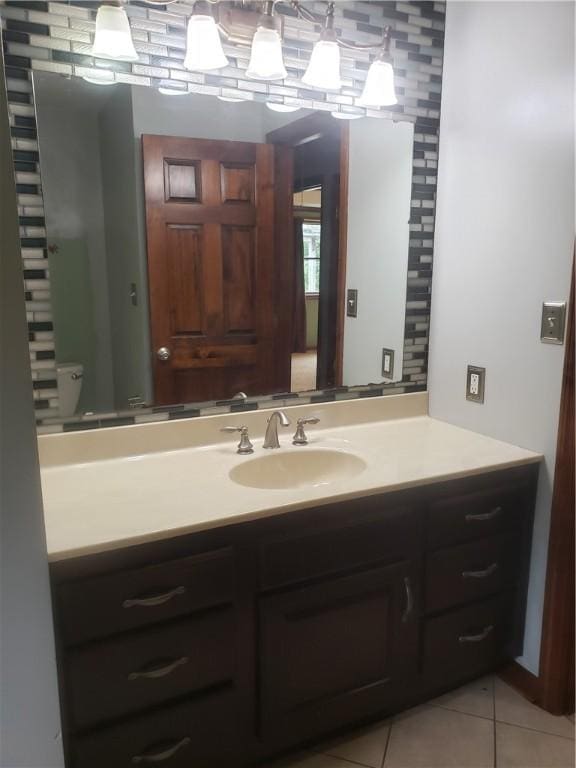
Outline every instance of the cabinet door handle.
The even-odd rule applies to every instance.
[[[175,669],[188,663],[189,657],[183,656],[165,664],[155,665],[136,671],[129,673],[128,678],[131,681],[143,678],[146,679],[156,679],[164,677],[172,673]]]
[[[467,514],[464,519],[468,522],[477,521],[488,521],[493,519],[499,516],[503,511],[502,506],[497,506],[488,512],[484,513],[472,514]]]
[[[480,642],[487,638],[489,634],[493,631],[494,627],[493,625],[487,625],[479,634],[473,635],[463,635],[458,638],[460,643],[465,643],[469,642],[473,643]]]
[[[410,578],[406,576],[404,577],[405,597],[405,607],[404,611],[402,615],[402,622],[407,622],[413,610],[414,606],[414,601]]]
[[[162,751],[153,753],[150,752],[134,756],[130,759],[133,764],[148,763],[157,763],[167,761],[181,749],[189,745],[191,741],[191,737],[185,737],[168,747]]]
[[[130,608],[136,606],[149,607],[153,607],[161,605],[167,602],[178,595],[184,594],[187,589],[183,586],[179,586],[166,592],[153,595],[146,597],[140,597],[125,599],[121,605],[125,608]]]
[[[477,570],[463,571],[461,576],[465,579],[481,579],[489,577],[493,574],[498,570],[498,566],[497,562],[493,562],[493,563],[483,570]]]

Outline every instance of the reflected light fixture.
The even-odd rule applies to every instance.
[[[329,2],[326,14],[325,25],[321,32],[320,39],[315,43],[307,69],[301,81],[309,87],[331,91],[339,90],[341,86],[340,67],[340,49],[334,28],[334,2]]]
[[[88,75],[84,75],[82,79],[89,83],[97,85],[113,85],[116,83],[114,73],[108,70],[103,70],[99,72],[95,71]]]
[[[139,57],[134,47],[127,15],[120,2],[113,4],[103,4],[98,9],[96,17],[94,42],[91,53],[95,57],[111,59],[118,61],[137,61]]]
[[[159,93],[169,96],[179,96],[188,94],[187,90],[173,88],[169,87],[161,86],[158,89]]]
[[[267,108],[274,112],[283,113],[289,113],[299,111],[301,107],[287,105],[282,103],[268,102],[266,104]]]
[[[245,101],[244,99],[230,96],[227,96],[217,95],[217,97],[220,101],[225,102],[233,103],[237,103]]]
[[[360,114],[348,113],[336,111],[330,113],[333,118],[340,120],[353,120],[361,118],[366,115]]]
[[[397,98],[394,83],[394,73],[390,53],[391,27],[385,27],[383,44],[376,58],[369,68],[363,91],[357,102],[360,106],[379,108],[397,104]]]
[[[228,65],[228,59],[224,53],[218,28],[210,9],[209,4],[206,0],[196,0],[187,28],[187,40],[186,55],[184,61],[184,67],[189,70],[204,71],[209,71],[222,68]]]
[[[252,79],[263,80],[281,80],[287,78],[287,72],[283,63],[282,44],[281,38],[274,21],[273,13],[274,1],[266,0],[264,10],[257,23],[257,28],[252,41],[251,54],[246,76]]]

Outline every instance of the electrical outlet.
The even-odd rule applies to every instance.
[[[484,402],[485,381],[485,368],[476,366],[469,365],[467,369],[466,390],[466,399],[473,402],[482,403]]]
[[[384,378],[392,378],[394,371],[394,349],[383,348],[382,353],[382,366],[381,373]]]

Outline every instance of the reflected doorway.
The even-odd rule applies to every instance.
[[[294,319],[294,339],[292,355],[291,380],[291,391],[315,390],[317,386],[318,334],[321,258],[321,216],[322,194],[320,185],[296,192],[293,197],[295,262]]]

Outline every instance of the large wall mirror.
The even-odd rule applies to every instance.
[[[166,408],[178,403],[206,403],[348,386],[402,381],[414,132],[413,123],[366,117],[342,122],[325,113],[303,109],[279,113],[256,101],[233,102],[196,94],[170,95],[154,88],[117,84],[109,87],[37,71],[34,84],[46,226],[61,420],[147,407]]]

